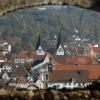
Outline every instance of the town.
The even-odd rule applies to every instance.
[[[35,51],[22,51],[18,52],[15,54],[12,53],[12,46],[9,42],[5,40],[1,40],[0,43],[0,87],[8,88],[13,87],[18,88],[35,89],[39,88],[40,89],[45,89],[52,88],[54,87],[58,89],[65,88],[69,88],[71,89],[81,87],[79,88],[83,88],[91,84],[92,84],[93,81],[98,80],[100,79],[100,47],[99,45],[89,41],[84,45],[84,43],[80,42],[80,38],[75,36],[74,34],[73,38],[77,41],[72,43],[66,43],[66,45],[63,45],[62,43],[61,34],[59,33],[58,37],[57,46],[53,52],[54,53],[51,53],[47,51],[45,51],[41,44],[41,38],[39,34],[39,38],[37,40],[37,46]]]

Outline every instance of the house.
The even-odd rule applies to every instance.
[[[13,80],[17,81],[17,80],[21,75],[25,75],[25,70],[23,66],[19,65],[20,66],[15,67],[17,66],[13,66],[12,72],[9,73],[10,78]]]
[[[3,66],[2,70],[6,70],[8,72],[12,72],[12,65],[4,63]]]
[[[5,58],[2,52],[0,52],[0,63],[4,63],[5,62]]]
[[[31,68],[31,72],[35,83],[38,79],[39,75],[42,77],[44,76],[40,75],[41,72],[43,68],[42,67],[49,62],[49,59],[48,54],[43,60],[36,62],[33,63]]]
[[[24,64],[26,59],[28,59],[28,52],[26,51],[22,51],[18,53],[19,54],[14,55],[14,63],[17,63],[15,64],[20,63]]]
[[[31,80],[26,80],[25,76],[23,75],[21,75],[18,79],[16,84],[16,88],[25,88],[29,87],[29,86],[34,84],[33,80],[29,81]]]
[[[10,77],[8,72],[4,70],[4,72],[3,70],[0,74],[0,79],[8,81],[10,80]]]
[[[3,47],[3,53],[4,55],[11,52],[11,45],[9,44],[5,44]]]
[[[8,85],[10,87],[16,87],[16,81],[12,79],[11,79]]]
[[[30,55],[28,51],[22,51],[18,53],[19,54],[14,55],[13,60],[14,58],[14,63],[17,64],[24,64],[25,62],[28,63],[32,63],[33,61],[32,52],[30,52]]]
[[[12,72],[10,74],[11,81],[9,83],[9,87],[23,88],[27,88],[31,89],[34,88],[34,82],[31,74],[25,70],[23,66],[19,66],[19,67],[14,68]],[[30,86],[31,86],[31,87],[30,88]]]
[[[89,42],[88,46],[90,50],[90,55],[97,58],[100,58],[100,47],[98,46],[93,45],[90,43]]]
[[[66,56],[56,55],[51,55],[53,56],[48,56],[49,61],[44,64],[41,65],[35,68],[38,68],[39,74],[38,76],[42,78],[41,79],[40,83],[44,83],[44,88],[47,88],[56,86],[60,88],[64,87],[68,88],[81,87],[81,88],[90,84],[92,83],[89,81],[97,79],[100,77],[100,65],[94,65],[90,62],[92,62],[92,58],[88,56],[68,56],[70,57]],[[76,80],[74,82],[72,81],[68,81],[72,79]]]
[[[84,48],[82,47],[75,47],[77,48],[73,47],[64,47],[64,49],[65,55],[69,55],[67,56],[74,55],[72,56],[77,55],[83,55],[84,53]]]
[[[51,88],[56,87],[57,89],[66,88],[76,88],[81,87],[81,88],[85,86],[85,85],[90,83],[89,79],[89,75],[88,71],[84,70],[77,70],[79,71],[75,70],[68,71],[64,70],[58,70],[56,71],[55,69],[54,71],[49,73],[48,76],[48,80],[47,81],[48,83],[47,88]]]
[[[20,75],[17,80],[13,80],[13,78],[9,83],[9,87],[21,88],[25,88],[28,89],[26,88],[33,89],[34,87],[34,82],[31,78],[31,80],[26,80],[26,77],[24,75]],[[28,87],[32,86],[31,87],[31,88]]]
[[[11,44],[9,43],[5,40],[1,40],[0,43],[0,47],[2,51],[3,55],[4,55],[11,52]]]
[[[41,47],[40,45],[37,51],[32,51],[30,52],[26,51],[22,51],[15,55],[14,56],[14,63],[18,64],[19,62],[19,64],[22,63],[22,64],[27,63],[31,64],[32,63],[35,61],[37,61],[45,58],[47,54],[45,54],[47,53],[43,51],[42,53],[42,51],[40,52]],[[38,53],[38,54],[37,55],[37,53]]]
[[[42,77],[38,77],[37,81],[35,82],[35,86],[36,86],[40,89],[45,89],[45,85],[41,78]]]

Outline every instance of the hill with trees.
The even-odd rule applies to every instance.
[[[62,39],[62,43],[67,43],[73,41],[72,36],[77,33],[75,31],[76,28],[79,32],[78,34],[82,39],[85,38],[89,39],[96,42],[96,43],[100,43],[100,20],[97,19],[100,19],[100,14],[94,11],[86,10],[72,6],[40,6],[38,7],[33,7],[22,9],[12,12],[0,17],[0,36],[1,40],[2,38],[7,40],[11,43],[13,48],[13,52],[15,52],[21,50],[35,50],[36,44],[39,34],[40,34],[41,39],[44,49],[50,49],[55,47],[57,43],[57,37],[60,31]]]

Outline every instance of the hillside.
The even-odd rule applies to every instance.
[[[56,45],[57,40],[56,35],[57,37],[60,31],[62,35],[62,37],[63,43],[67,43],[71,41],[72,41],[72,37],[75,33],[75,31],[73,30],[78,29],[79,31],[79,36],[82,38],[88,38],[91,40],[93,40],[100,43],[100,33],[99,35],[100,27],[100,20],[97,19],[100,19],[100,14],[96,12],[82,9],[76,7],[70,6],[41,6],[39,7],[34,7],[23,9],[22,9],[12,12],[0,17],[0,30],[1,38],[8,39],[6,40],[10,41],[13,47],[13,51],[16,51],[26,49],[35,49],[35,45],[38,38],[39,33],[40,34],[42,39],[42,43],[45,49],[53,47],[57,46]]]

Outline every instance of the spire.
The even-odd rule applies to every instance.
[[[38,39],[38,40],[36,44],[36,51],[38,49],[41,44],[40,33]]]
[[[36,46],[36,49],[37,55],[45,55],[45,53],[41,46],[41,42],[40,33],[38,39]]]
[[[60,44],[61,46],[61,33],[59,33],[57,43],[57,50]]]

